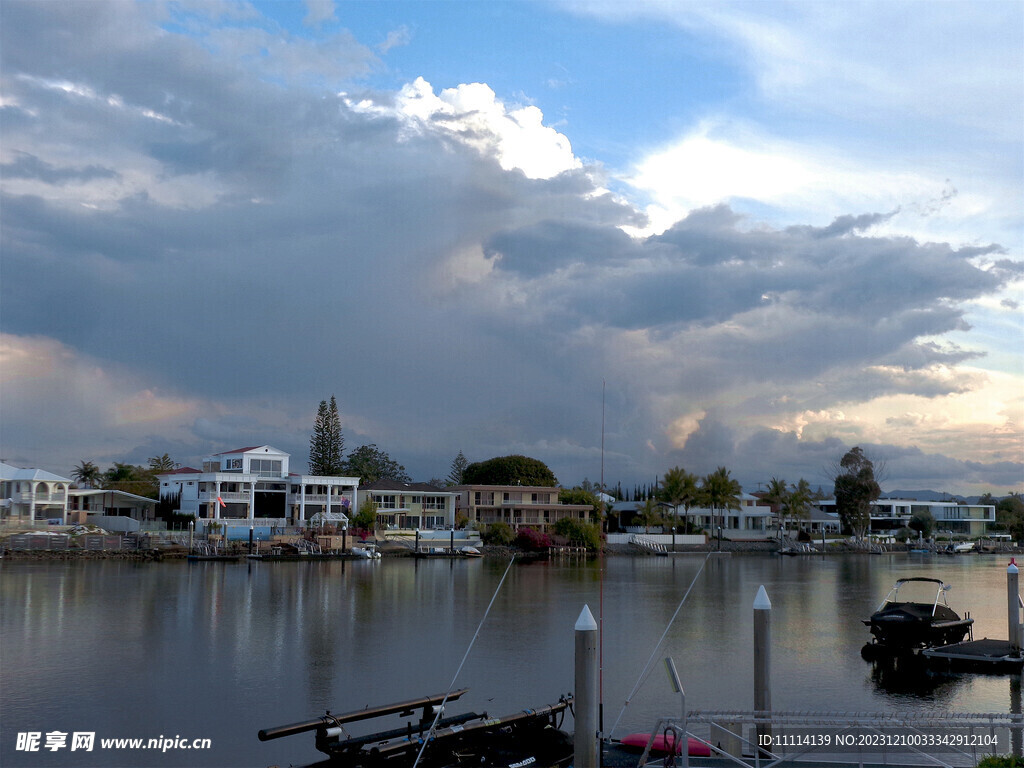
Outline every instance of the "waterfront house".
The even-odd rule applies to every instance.
[[[18,525],[32,525],[39,521],[48,521],[66,525],[67,519],[69,492],[72,483],[70,479],[36,468],[20,468],[0,462],[0,518],[4,523]]]
[[[358,509],[358,477],[320,476],[290,473],[290,454],[266,445],[259,445],[213,454],[203,459],[201,470],[187,467],[158,475],[161,497],[180,493],[179,513],[194,516],[204,524],[210,522],[232,526],[308,526],[315,520],[329,519],[344,524]]]
[[[935,533],[945,532],[974,538],[984,536],[995,522],[995,505],[968,504],[955,501],[925,501],[881,498],[871,503],[871,520],[869,533],[876,534],[893,535],[902,528],[907,527],[913,515],[918,512],[929,512],[934,520]],[[834,499],[818,502],[819,509],[828,513],[836,513],[836,503]]]
[[[455,500],[458,494],[427,483],[404,482],[384,479],[363,485],[358,490],[360,505],[370,499],[377,504],[377,526],[386,530],[439,529],[453,528],[455,524]]]
[[[515,530],[522,526],[546,531],[561,518],[572,518],[590,522],[598,522],[592,506],[587,504],[563,504],[559,502],[559,487],[466,485],[453,488],[457,493],[456,502],[456,513],[467,517],[469,521],[477,526],[503,522]]]
[[[70,524],[94,524],[110,530],[139,530],[139,525],[118,526],[116,520],[112,523],[105,518],[128,518],[139,523],[155,523],[157,500],[120,490],[82,489],[71,489],[68,493],[69,497],[67,519]]]
[[[709,535],[716,536],[721,526],[721,537],[731,540],[762,540],[771,538],[772,534],[770,529],[773,516],[771,508],[760,503],[761,499],[746,492],[739,494],[739,509],[712,509],[708,507],[691,507],[688,511],[679,510],[680,520],[685,519],[695,526],[707,531]]]

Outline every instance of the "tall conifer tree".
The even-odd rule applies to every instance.
[[[331,395],[330,402],[322,400],[319,405],[313,433],[310,438],[309,469],[311,475],[330,476],[342,475],[343,469],[343,451],[344,441],[335,396]]]

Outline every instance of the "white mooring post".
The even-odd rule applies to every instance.
[[[579,616],[575,626],[575,683],[574,706],[575,719],[574,740],[574,768],[598,768],[598,665],[597,644],[598,626],[588,606],[585,605]]]
[[[1020,623],[1019,570],[1012,557],[1007,570],[1008,627],[1008,636],[1011,654],[1020,655],[1022,641]]]
[[[771,707],[770,653],[771,639],[771,602],[763,585],[761,585],[753,602],[754,624],[754,709],[758,712],[769,712]],[[771,736],[771,726],[763,723],[756,728],[758,745],[764,741],[763,736]]]

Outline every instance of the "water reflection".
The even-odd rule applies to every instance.
[[[7,735],[22,730],[95,730],[98,735],[136,737],[166,734],[214,738],[214,750],[187,764],[201,766],[302,764],[318,757],[310,742],[289,739],[263,744],[254,739],[258,728],[446,690],[505,570],[506,562],[486,559],[469,561],[402,560],[296,563],[3,563],[0,568],[0,668],[2,674],[0,764],[27,765]],[[693,709],[748,709],[753,707],[752,604],[759,585],[765,585],[773,605],[772,702],[776,709],[834,711],[946,710],[984,712],[1021,708],[1018,678],[935,674],[910,667],[873,665],[859,656],[870,635],[862,623],[899,576],[938,576],[953,584],[956,609],[972,611],[976,636],[1002,637],[1006,631],[1005,562],[978,557],[930,563],[908,558],[713,556],[682,556],[672,558],[616,557],[584,563],[556,561],[514,564],[456,684],[472,688],[462,702],[466,709],[498,715],[555,701],[572,687],[573,625],[584,603],[601,621],[606,724],[620,719],[624,732],[648,729],[656,716],[677,710],[678,703],[661,674],[652,675],[626,707],[622,707],[663,632],[666,640],[658,655],[674,657]],[[180,766],[180,756],[109,752],[104,764]],[[95,759],[68,764],[69,754],[32,754],[31,766],[94,765]],[[699,570],[694,589],[671,629],[668,622]]]
[[[890,657],[884,657],[867,662],[871,669],[870,677],[878,690],[885,693],[893,700],[903,699],[912,701],[920,699],[933,701],[937,704],[952,705],[956,700],[958,692],[968,681],[968,675],[945,671],[928,664],[921,657],[914,655],[899,655]]]

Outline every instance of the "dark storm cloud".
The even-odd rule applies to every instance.
[[[2,36],[5,150],[2,236],[4,332],[49,337],[98,363],[131,367],[165,390],[224,407],[188,423],[197,451],[261,440],[302,446],[302,437],[282,426],[267,437],[231,404],[265,399],[296,415],[335,391],[352,435],[364,435],[397,456],[443,454],[443,463],[423,474],[441,474],[456,449],[476,460],[514,450],[544,457],[570,482],[592,473],[599,434],[599,382],[606,378],[618,409],[615,448],[624,477],[642,476],[663,462],[665,422],[724,397],[739,414],[784,398],[796,410],[897,392],[934,396],[970,387],[968,378],[934,376],[930,369],[970,359],[975,352],[919,341],[965,327],[963,302],[991,294],[1020,273],[1020,265],[1004,259],[982,269],[976,262],[999,252],[998,247],[965,249],[861,234],[890,214],[849,214],[823,228],[757,229],[726,206],[694,212],[660,236],[635,241],[619,227],[644,225],[643,213],[599,190],[592,169],[566,171],[550,179],[530,179],[453,138],[449,114],[444,132],[412,129],[382,107],[394,102],[389,94],[359,93],[382,110],[360,111],[295,60],[304,44],[293,40],[253,58],[258,33],[211,31],[195,20],[158,16],[159,7],[132,3],[5,3]],[[724,420],[707,422],[687,441],[683,459],[713,466],[749,460],[752,473],[768,466],[752,442]],[[373,61],[356,41],[341,35],[327,45],[340,64],[326,70],[332,81],[359,74]],[[808,445],[790,435],[771,457],[788,473],[838,446]],[[149,433],[140,447],[161,453]]]
[[[25,179],[37,179],[48,184],[58,185],[75,181],[86,181],[105,178],[119,178],[117,172],[111,169],[92,165],[81,167],[58,167],[45,162],[30,154],[21,152],[15,152],[15,161],[0,164],[0,174],[8,178]]]

